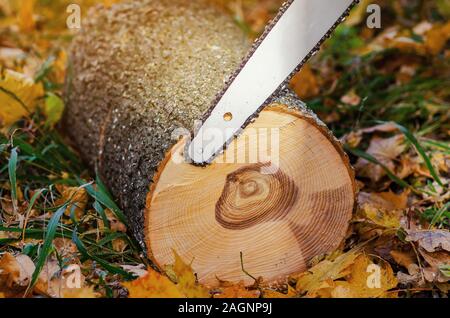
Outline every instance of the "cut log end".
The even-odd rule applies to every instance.
[[[285,279],[289,274],[306,270],[309,262],[315,256],[333,251],[344,239],[352,212],[355,198],[354,179],[347,159],[337,143],[319,123],[299,110],[280,105],[272,105],[264,110],[260,115],[210,166],[197,167],[185,162],[184,152],[187,140],[181,139],[167,155],[159,169],[147,197],[145,217],[148,254],[159,267],[174,263],[174,250],[186,261],[191,262],[200,282],[212,286],[217,285],[219,280],[253,282],[243,269],[254,277],[262,276],[267,283]]]

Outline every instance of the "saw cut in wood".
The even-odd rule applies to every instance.
[[[335,250],[345,237],[355,201],[355,185],[353,171],[341,146],[322,122],[289,90],[282,90],[229,147],[207,167],[194,166],[185,160],[185,152],[188,137],[173,139],[182,131],[192,131],[195,122],[205,114],[217,94],[251,47],[247,38],[226,12],[207,0],[147,0],[130,1],[91,11],[70,51],[70,64],[65,93],[67,107],[64,122],[67,132],[90,167],[96,169],[128,217],[131,231],[147,252],[149,258],[160,268],[173,263],[175,250],[187,263],[191,262],[200,282],[212,286],[219,285],[219,280],[254,282],[243,270],[268,282],[283,281],[289,274],[306,270],[312,258]],[[264,155],[259,154],[263,144]]]

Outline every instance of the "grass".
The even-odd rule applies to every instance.
[[[70,239],[77,245],[81,262],[91,260],[95,266],[105,273],[99,288],[106,288],[111,276],[117,275],[125,280],[134,277],[119,266],[122,265],[136,265],[148,262],[142,258],[142,251],[134,239],[125,233],[112,231],[106,211],[111,211],[118,220],[126,224],[126,217],[114,201],[103,183],[98,178],[94,179],[75,153],[67,146],[59,132],[46,126],[43,114],[36,113],[34,117],[20,122],[10,129],[10,138],[0,135],[0,184],[9,184],[10,192],[2,186],[0,193],[3,202],[16,202],[12,211],[6,212],[3,207],[0,219],[0,232],[6,233],[7,237],[0,237],[0,252],[16,251],[29,255],[36,265],[30,288],[34,285],[49,255],[57,253],[52,242],[57,237]],[[89,197],[84,214],[80,220],[76,220],[74,212],[77,205],[73,204],[70,213],[66,213],[71,199],[58,206],[57,202],[62,196],[57,189],[57,185],[63,185],[85,189]],[[117,251],[113,248],[112,241],[122,238],[128,247],[122,251]],[[26,224],[23,228],[14,216],[18,211],[25,216]],[[98,225],[104,223],[104,228]],[[43,214],[49,217],[42,218]]]

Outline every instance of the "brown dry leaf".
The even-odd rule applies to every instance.
[[[247,289],[244,283],[245,282],[241,282],[237,284],[226,284],[223,287],[219,288],[220,292],[216,294],[215,293],[213,298],[259,298],[260,294],[260,290],[251,290]]]
[[[127,229],[126,225],[119,221],[115,214],[109,209],[105,209],[105,213],[109,222],[111,231],[116,232],[120,232],[124,233],[128,230]]]
[[[360,192],[358,195],[358,203],[361,205],[365,204],[369,204],[376,208],[388,210],[403,210],[407,208],[408,204],[408,197],[410,193],[408,190],[406,190],[399,194],[396,194],[391,191],[376,193],[372,193]]]
[[[307,64],[291,79],[291,85],[293,89],[301,99],[309,99],[319,94],[320,90],[319,84],[317,79],[310,66]]]
[[[22,74],[9,70],[4,70],[1,75],[0,82],[0,126],[7,127],[9,126],[21,118],[30,114],[35,110],[38,98],[44,95],[43,87],[41,83],[34,83],[34,80]]]
[[[415,264],[416,261],[415,256],[413,253],[400,251],[396,250],[392,250],[391,252],[390,250],[390,254],[396,263],[402,266],[407,269],[409,268],[411,264]]]
[[[406,148],[403,135],[395,135],[395,136],[388,138],[373,137],[366,152],[376,158],[381,163],[391,170],[394,170],[395,166],[394,161]],[[359,158],[355,166],[358,171],[360,176],[368,177],[375,182],[378,182],[386,174],[385,170],[381,166],[373,164],[362,158]]]
[[[381,124],[371,127],[366,128],[359,130],[363,133],[367,133],[382,132],[391,132],[396,131],[398,130],[398,126],[394,123],[392,122],[389,122]]]
[[[423,163],[420,157],[416,156],[412,156],[407,153],[400,156],[400,166],[396,174],[400,178],[404,179],[412,174],[420,176],[424,176],[428,178],[432,178],[429,171]]]
[[[131,282],[126,282],[122,284],[128,289],[130,298],[182,298],[186,296],[179,290],[177,285],[172,282],[169,278],[161,274],[150,268],[149,268],[146,275]]]
[[[66,209],[65,214],[68,216],[70,216],[73,210],[75,216],[78,221],[85,213],[86,206],[88,201],[88,195],[86,189],[79,187],[70,187],[63,185],[57,185],[56,187],[62,196],[56,201],[56,205],[62,205],[68,202],[70,202]]]
[[[450,281],[450,277],[445,276],[441,271],[439,267],[450,265],[450,253],[443,251],[431,253],[425,251],[424,249],[420,248],[419,251],[422,256],[425,260],[428,263],[429,267],[424,269],[424,276],[426,280],[430,282],[445,283]]]
[[[120,265],[120,267],[124,269],[126,271],[140,278],[141,277],[145,276],[147,273],[146,269],[144,264],[140,264],[138,265]]]
[[[121,238],[118,238],[111,241],[113,250],[120,253],[124,252],[128,245],[128,244],[125,239]]]
[[[450,252],[450,232],[446,230],[407,230],[408,236],[407,234],[406,240],[410,242],[416,242],[426,251],[430,253],[436,252],[440,249],[446,250],[446,251]]]
[[[186,297],[191,298],[206,298],[210,297],[209,292],[207,289],[197,283],[197,280],[191,266],[185,263],[178,254],[174,250],[175,262],[173,268],[174,273],[177,275],[177,285],[180,290]]]
[[[17,289],[21,290],[26,288],[30,284],[32,275],[35,269],[35,266],[33,262],[28,256],[21,254],[14,256],[9,253],[5,253],[0,260],[0,288],[7,288],[13,290]]]
[[[69,259],[73,259],[77,258],[77,256],[78,250],[76,245],[71,239],[65,238],[57,238],[53,240],[53,245],[61,258]]]
[[[345,95],[341,97],[341,102],[352,106],[358,106],[361,102],[361,98],[359,95],[358,96],[354,90],[352,90]]]

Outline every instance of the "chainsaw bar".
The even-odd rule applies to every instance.
[[[350,13],[354,6],[358,4],[360,0],[353,0],[342,14],[321,38],[313,48],[298,64],[286,78],[272,93],[245,121],[226,141],[221,143],[221,147],[207,156],[203,156],[203,147],[193,147],[202,137],[199,133],[207,120],[213,113],[219,103],[241,72],[246,66],[264,41],[286,12],[296,0],[289,0],[283,4],[275,18],[266,26],[265,30],[262,34],[253,44],[249,52],[243,60],[238,68],[229,78],[222,89],[213,101],[210,107],[205,113],[201,121],[202,125],[193,133],[193,141],[187,145],[185,153],[188,160],[194,165],[205,166],[209,164],[219,155],[220,155],[233,140],[240,135],[245,128],[258,117],[262,109],[270,103],[280,90],[285,88],[292,77],[305,65],[307,61],[319,51],[321,46],[331,35],[339,24],[343,22]],[[199,149],[202,152],[201,159],[199,159]],[[337,2],[342,0],[333,0]]]

